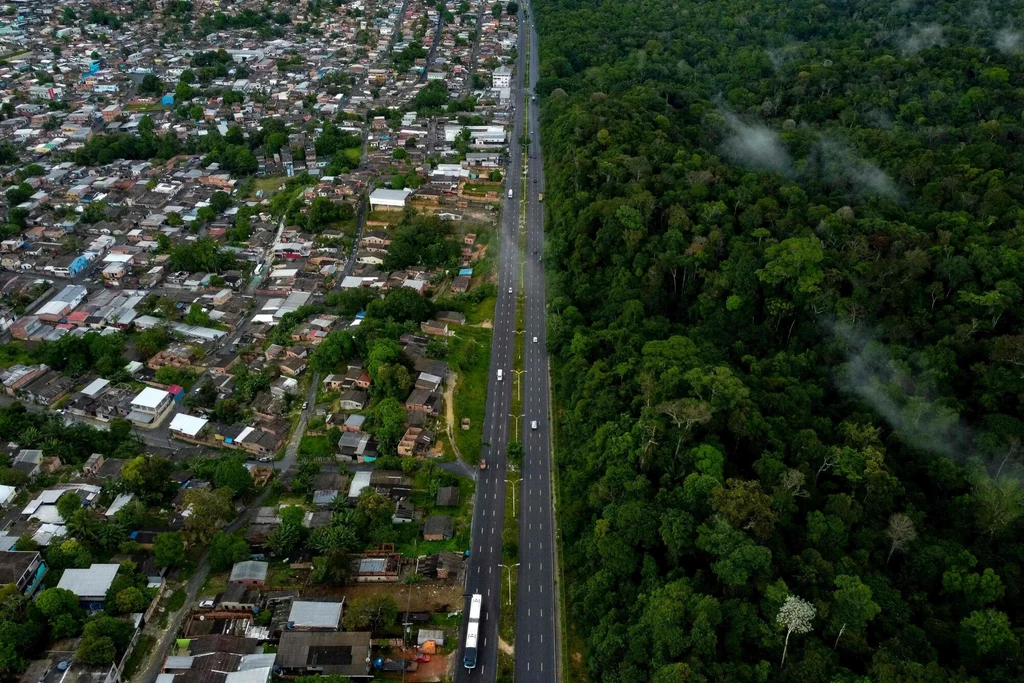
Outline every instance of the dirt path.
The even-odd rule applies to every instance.
[[[511,645],[505,642],[503,639],[499,638],[498,642],[499,644],[499,649],[503,652],[511,656],[514,656],[514,646]]]

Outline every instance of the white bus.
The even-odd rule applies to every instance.
[[[482,608],[482,594],[474,594],[471,599],[469,618],[466,640],[464,650],[464,666],[468,669],[476,668],[477,662],[478,642],[479,634],[480,620]]]

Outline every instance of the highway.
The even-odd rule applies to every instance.
[[[463,647],[466,636],[466,620],[461,627],[455,682],[460,683],[494,681],[497,673],[498,617],[501,606],[503,579],[501,535],[504,523],[505,507],[506,450],[509,438],[510,410],[514,383],[512,374],[516,319],[518,242],[522,165],[519,139],[523,129],[522,110],[522,72],[525,61],[521,48],[516,78],[512,84],[512,101],[517,103],[506,169],[506,189],[513,189],[513,198],[505,197],[501,226],[497,300],[495,310],[488,389],[483,428],[484,444],[482,454],[488,469],[478,472],[471,536],[470,558],[467,566],[465,615],[469,613],[469,595],[480,593],[483,598],[482,618],[478,646],[478,664],[469,671],[462,665]],[[503,374],[503,380],[496,379],[499,368]],[[520,46],[524,35],[520,30]]]
[[[549,367],[546,346],[546,288],[543,262],[544,244],[543,206],[540,199],[544,184],[539,128],[539,106],[532,100],[529,104],[526,216],[527,242],[524,275],[525,312],[522,439],[524,450],[519,501],[519,578],[517,598],[515,676],[517,683],[554,683],[560,680],[560,634],[557,610],[554,503],[552,492],[552,463]],[[523,8],[532,18],[523,27],[530,31],[529,84],[535,84],[539,76],[538,35],[532,28],[533,10],[527,5]],[[525,91],[528,98],[532,96],[532,85]],[[520,40],[520,54],[527,52]]]
[[[532,23],[524,22],[521,8],[517,68],[513,84],[513,102],[517,103],[509,149],[507,177],[514,198],[506,198],[503,215],[499,283],[484,434],[491,447],[483,448],[489,465],[478,481],[467,582],[467,597],[478,592],[485,598],[477,669],[467,670],[459,662],[456,669],[456,682],[496,680],[497,624],[503,575],[501,563],[501,533],[504,517],[505,452],[508,441],[509,408],[515,385],[510,371],[513,363],[517,295],[522,294],[525,307],[523,413],[519,421],[525,451],[522,471],[509,476],[521,476],[518,504],[520,522],[515,651],[515,679],[524,683],[560,679],[555,552],[555,532],[551,477],[551,443],[548,358],[546,348],[546,301],[543,265],[544,237],[541,195],[544,185],[536,106],[531,106],[528,132],[523,129],[523,104],[531,93],[523,88],[526,63],[526,31]],[[523,288],[519,292],[518,237],[523,162],[519,139],[525,131],[530,136],[526,210],[527,241]],[[530,84],[538,79],[537,36],[531,33]],[[498,382],[496,372],[501,367],[505,378]],[[465,623],[459,641],[465,643]]]

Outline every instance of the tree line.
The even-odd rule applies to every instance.
[[[630,0],[595,5],[574,0],[537,0],[541,55],[539,93],[546,176],[547,241],[552,293],[549,333],[559,424],[560,511],[570,624],[583,640],[586,673],[593,681],[1015,681],[1024,675],[1020,650],[1022,493],[1020,463],[1024,348],[1020,222],[1022,41],[1011,25],[1012,2],[991,3],[983,13],[970,3],[894,4],[871,0],[850,5],[797,2],[679,4]]]

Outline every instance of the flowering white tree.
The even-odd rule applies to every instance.
[[[781,664],[784,665],[787,652],[789,638],[792,633],[804,634],[811,630],[813,620],[816,615],[816,609],[812,604],[800,598],[789,595],[777,614],[777,623],[784,625],[787,629],[783,656]]]

